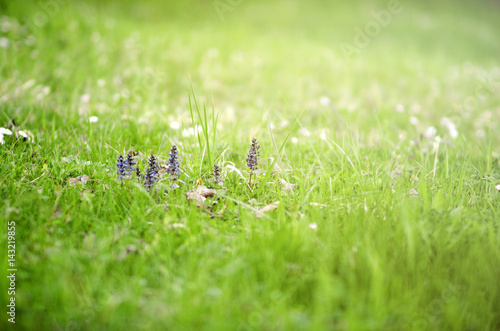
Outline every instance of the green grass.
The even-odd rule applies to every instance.
[[[497,2],[434,1],[430,4],[403,0],[403,9],[358,55],[346,60],[339,45],[353,42],[356,29],[372,21],[371,11],[387,9],[387,2],[275,1],[242,1],[220,19],[211,1],[113,1],[68,2],[54,9],[43,26],[26,23],[44,8],[44,2],[0,1],[0,38],[9,45],[0,48],[0,128],[14,118],[19,128],[34,133],[32,144],[8,135],[0,149],[0,208],[2,253],[7,245],[7,222],[16,222],[16,326],[9,324],[4,310],[0,328],[59,330],[139,329],[144,330],[330,330],[334,329],[457,330],[492,330],[500,328],[500,193],[495,187],[500,181],[500,40]],[[173,143],[179,147],[183,171],[181,187],[167,194],[150,195],[138,185],[116,181],[117,154],[132,150],[166,159]],[[225,192],[219,192],[211,212],[188,203],[185,195],[199,180],[209,187],[211,163],[224,165]],[[263,171],[249,188],[245,159],[253,136],[260,142]],[[7,254],[2,254],[1,301],[7,304]],[[260,208],[279,200],[279,207],[260,218],[248,207]],[[88,174],[89,182],[71,187],[68,179]],[[297,185],[293,191],[282,191],[277,183],[280,178]],[[457,126],[456,139],[441,121],[446,117]],[[440,140],[424,138],[429,126],[435,127]],[[200,124],[200,135],[182,135]],[[334,108],[319,102],[328,96]],[[244,177],[229,169],[228,165],[240,169]],[[89,116],[98,116],[98,123],[89,123]]]

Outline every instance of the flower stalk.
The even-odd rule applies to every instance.
[[[150,192],[154,185],[159,179],[158,166],[156,158],[152,153],[148,161],[148,167],[144,176],[144,186],[147,191]]]
[[[119,179],[121,180],[126,179],[125,160],[121,154],[120,154],[117,159],[117,163],[116,164],[117,168],[117,172],[118,178]]]
[[[168,163],[167,172],[169,175],[170,180],[172,181],[171,188],[175,188],[176,187],[176,183],[175,183],[178,179],[181,173],[180,168],[178,153],[178,149],[176,145],[172,145],[170,153],[169,151],[169,158]]]
[[[255,172],[258,168],[258,159],[260,155],[260,147],[255,137],[252,140],[250,149],[246,159],[247,165],[247,166],[250,170],[249,186],[251,184],[252,178],[255,174]]]
[[[221,185],[222,182],[221,177],[221,170],[218,164],[214,164],[213,173],[214,181],[216,185]]]

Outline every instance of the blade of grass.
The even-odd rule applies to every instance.
[[[269,117],[268,120],[268,126],[270,130],[272,142],[277,156],[269,167],[264,178],[262,182],[264,183],[268,182],[269,179],[271,175],[275,165],[278,160],[280,160],[280,166],[283,172],[287,178],[288,179],[287,175],[283,168],[281,160],[281,153],[286,143],[292,132],[293,128],[290,131],[281,145],[282,146],[278,149],[276,144],[274,138],[271,127],[270,126]],[[261,185],[258,189],[255,194],[259,195],[262,190],[264,189],[264,185]]]

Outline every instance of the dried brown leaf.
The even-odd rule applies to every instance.
[[[277,209],[280,202],[281,201],[276,201],[276,202],[269,204],[260,209],[255,210],[256,216],[259,218],[263,217],[263,214],[266,212],[272,211]]]
[[[210,189],[205,186],[200,186],[202,187],[198,187],[196,191],[202,196],[205,197],[205,198],[214,196],[217,192],[215,189]]]
[[[193,202],[192,201],[196,202],[196,206],[200,208],[200,207],[204,207],[208,208],[208,206],[205,206],[204,203],[207,197],[212,197],[218,192],[214,189],[210,189],[205,186],[199,186],[194,189],[186,194],[186,196],[189,202]]]
[[[68,182],[70,186],[76,186],[77,184],[81,184],[85,185],[88,181],[89,180],[89,176],[87,175],[82,175],[77,177],[71,178],[69,178]]]
[[[291,184],[287,182],[283,179],[278,180],[280,188],[284,191],[290,191],[296,188],[296,184]]]

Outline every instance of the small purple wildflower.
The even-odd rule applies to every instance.
[[[137,179],[140,184],[141,181],[141,177],[142,179],[141,173],[141,171],[138,165],[135,169]]]
[[[170,176],[172,183],[171,187],[175,187],[175,182],[178,178],[181,173],[180,170],[180,166],[178,158],[178,149],[176,145],[173,145],[169,154],[169,156],[167,172]]]
[[[214,182],[218,185],[221,181],[221,172],[220,168],[218,164],[214,164],[213,174],[214,178]]]
[[[247,161],[247,166],[250,170],[250,177],[249,184],[251,183],[252,175],[254,175],[254,173],[258,168],[258,158],[260,155],[260,150],[259,152],[260,147],[256,139],[254,138],[253,138],[249,152],[247,156],[246,163]]]
[[[136,163],[131,152],[129,152],[124,162],[124,168],[127,180],[132,178],[133,171],[134,173],[136,170],[136,166],[135,168]]]
[[[148,162],[148,167],[144,176],[144,186],[148,192],[151,190],[155,183],[159,180],[159,176],[158,169],[157,161],[154,155],[151,155]]]
[[[116,165],[117,167],[117,172],[118,178],[122,180],[125,179],[126,179],[126,169],[125,160],[121,154],[118,157]]]

